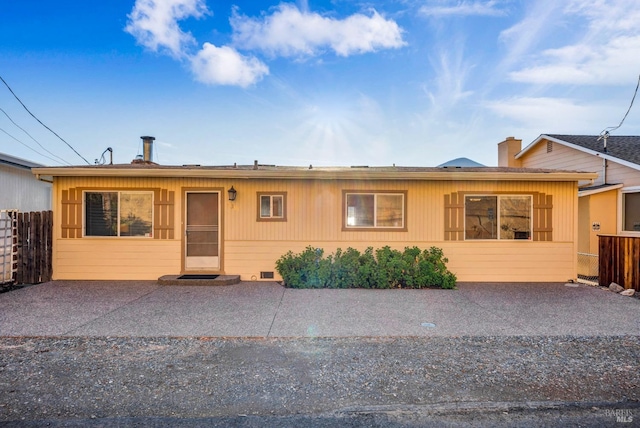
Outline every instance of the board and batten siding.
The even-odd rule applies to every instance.
[[[66,238],[62,236],[62,222],[60,214],[55,216],[54,241],[54,279],[141,279],[152,280],[164,275],[180,273],[182,263],[183,211],[183,189],[225,189],[222,195],[222,271],[227,274],[239,274],[243,280],[260,279],[260,272],[275,272],[276,280],[275,261],[289,250],[298,252],[309,246],[324,248],[326,254],[349,247],[363,250],[370,246],[377,248],[387,245],[399,249],[409,246],[442,248],[449,261],[449,267],[461,281],[565,281],[576,276],[577,189],[574,182],[484,181],[339,180],[272,180],[181,178],[92,178],[58,177],[54,188],[56,213],[62,212],[62,193],[71,189],[160,189],[174,193],[174,234],[172,238]],[[445,196],[454,192],[485,193],[543,193],[553,197],[552,219],[553,240],[549,242],[523,241],[445,241]],[[343,190],[364,191],[392,191],[407,192],[406,231],[343,231]],[[257,222],[258,205],[257,192],[286,192],[287,221],[282,222]],[[236,201],[229,202],[225,191],[233,185],[238,192]]]

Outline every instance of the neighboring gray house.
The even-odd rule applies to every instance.
[[[23,212],[51,210],[51,197],[52,187],[50,182],[40,180],[31,172],[31,168],[44,166],[39,164],[2,153],[0,153],[0,210],[7,210],[16,209]]]

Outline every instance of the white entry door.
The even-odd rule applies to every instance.
[[[186,192],[186,199],[185,250],[185,270],[218,270],[220,266],[219,254],[220,244],[219,224],[220,214],[220,192]]]

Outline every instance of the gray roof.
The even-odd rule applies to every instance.
[[[11,166],[25,169],[29,169],[38,167],[42,167],[43,165],[6,154],[0,152],[0,164],[3,164]]]
[[[640,165],[640,136],[616,136],[610,135],[607,139],[607,155],[629,162]],[[598,141],[599,135],[569,135],[545,134],[541,137],[547,136],[559,140],[597,152],[604,153],[604,145],[602,139]]]

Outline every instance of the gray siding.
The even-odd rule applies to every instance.
[[[51,210],[51,184],[37,180],[29,169],[19,168],[6,165],[0,164],[0,209],[17,209],[23,212]]]

